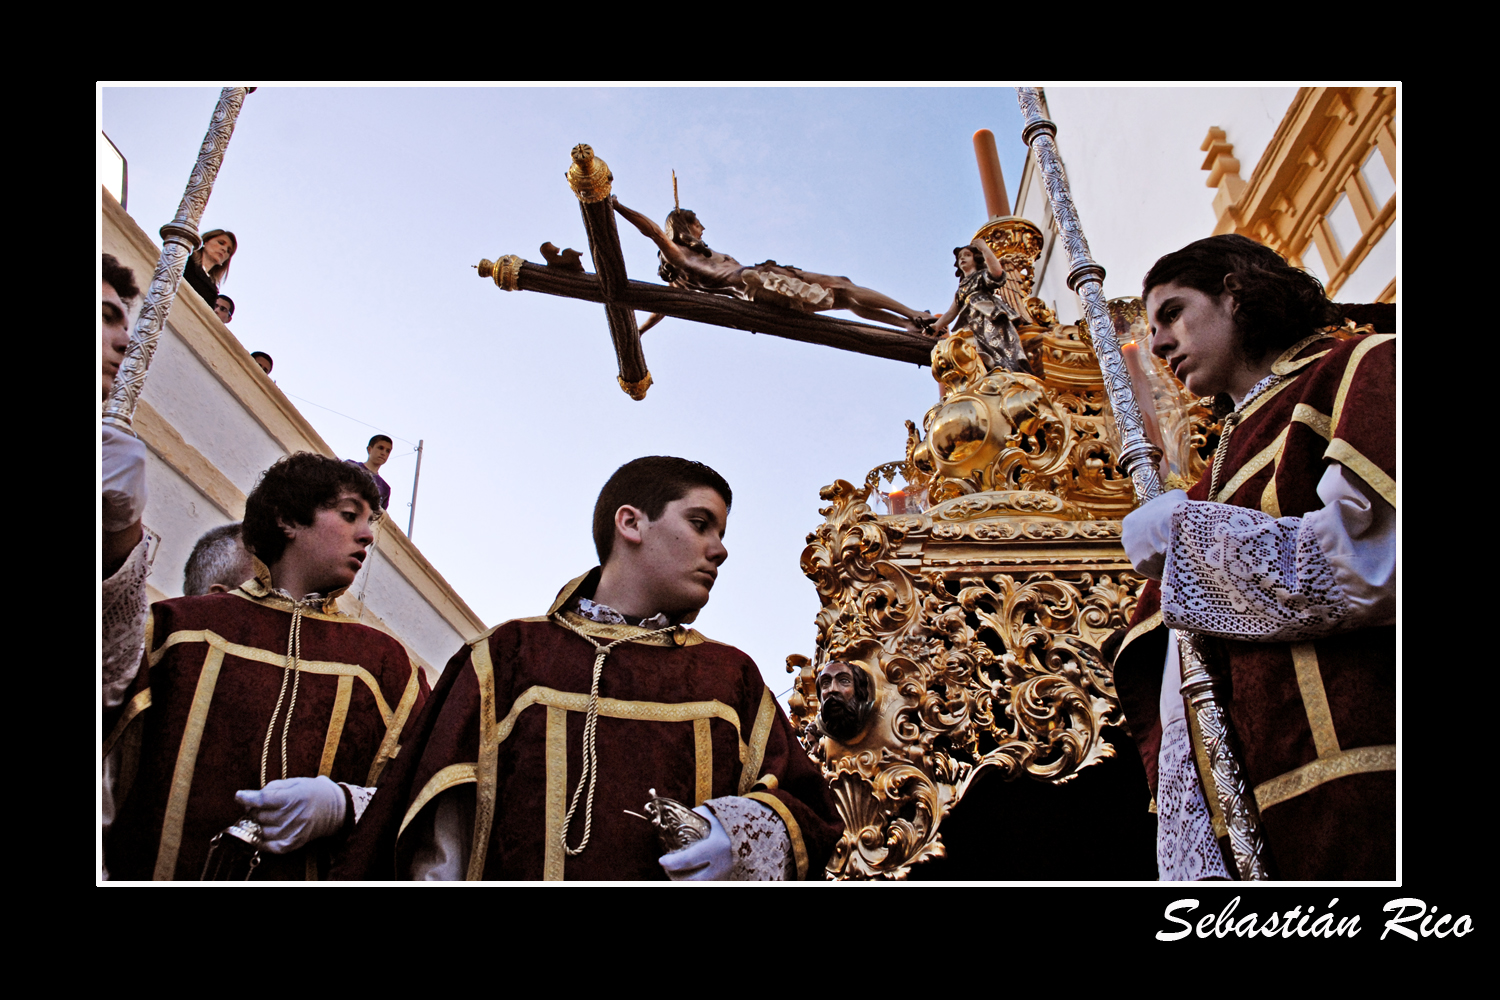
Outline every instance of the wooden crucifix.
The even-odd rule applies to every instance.
[[[931,323],[934,317],[841,278],[782,267],[771,262],[746,268],[724,255],[692,247],[693,234],[675,242],[645,216],[619,205],[610,196],[612,173],[586,143],[574,147],[567,179],[579,200],[596,273],[585,272],[575,251],[558,252],[549,242],[541,247],[548,264],[538,265],[514,255],[479,262],[478,273],[506,291],[525,290],[603,303],[617,356],[620,386],[635,400],[643,399],[652,380],[643,355],[637,310],[832,347],[878,357],[927,365],[935,339],[917,330]],[[616,209],[658,244],[665,262],[677,261],[682,288],[628,279],[615,220]],[[908,329],[835,319],[813,313],[829,308],[848,308],[865,317],[909,322]]]

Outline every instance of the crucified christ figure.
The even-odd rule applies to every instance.
[[[614,208],[659,247],[660,276],[672,286],[703,291],[729,293],[753,301],[807,312],[846,309],[863,318],[926,333],[936,318],[932,313],[912,309],[879,292],[854,284],[849,278],[805,271],[768,261],[747,267],[731,257],[711,250],[700,238],[705,229],[691,210],[676,208],[667,217],[665,231],[641,213],[628,208],[612,197]],[[642,334],[661,318],[658,314],[641,327]]]

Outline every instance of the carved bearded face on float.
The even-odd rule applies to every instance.
[[[836,740],[847,743],[857,738],[864,730],[871,716],[874,703],[873,686],[869,676],[861,667],[834,659],[823,666],[818,673],[817,682],[820,705],[818,723],[824,733]]]

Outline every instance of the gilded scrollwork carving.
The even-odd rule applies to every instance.
[[[827,869],[833,878],[902,878],[921,861],[944,856],[941,822],[987,767],[1013,779],[1061,783],[1116,753],[1103,731],[1123,721],[1110,668],[1099,649],[1107,637],[1130,619],[1143,579],[1133,571],[1120,546],[1120,520],[1134,505],[1130,478],[1121,470],[1103,379],[1083,325],[1060,325],[1038,300],[1031,309],[1028,352],[1037,375],[984,368],[969,332],[960,330],[934,346],[932,370],[942,398],[918,426],[908,420],[904,459],[875,467],[860,486],[841,479],[821,490],[823,523],[808,535],[800,565],[819,592],[815,656],[789,659],[788,669],[799,671],[791,706],[807,748],[824,766],[847,828]],[[820,727],[818,670],[851,663],[872,678],[875,694],[865,727],[847,740],[836,740]],[[1195,476],[1215,432],[1207,408],[1186,400]],[[896,477],[905,496],[923,496],[926,507],[895,504]]]
[[[847,827],[828,870],[836,878],[901,877],[923,859],[942,856],[940,822],[982,769],[993,766],[1007,776],[1059,782],[1114,752],[1100,732],[1120,720],[1111,677],[1097,646],[1106,634],[1126,623],[1140,583],[1118,552],[1118,523],[1096,520],[1055,495],[1034,491],[992,491],[957,497],[916,515],[882,516],[868,505],[872,489],[840,480],[822,490],[824,522],[809,535],[801,566],[820,591],[816,660],[796,659],[801,675],[792,707],[811,752],[824,762]],[[874,679],[876,694],[872,720],[856,739],[837,741],[818,730],[813,667],[833,659],[855,664]],[[1038,543],[1070,545],[1081,567],[1026,572],[973,572],[975,559],[943,560],[947,545],[1023,546],[1033,555]],[[1112,573],[1087,568],[1102,562],[1114,564]]]

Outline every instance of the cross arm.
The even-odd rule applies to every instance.
[[[876,357],[922,365],[929,364],[934,339],[917,333],[768,306],[729,297],[628,279],[615,297],[607,296],[599,275],[536,264],[509,255],[498,262],[482,261],[479,268],[480,277],[491,277],[505,290],[523,290],[601,303],[630,310],[660,313],[672,317],[837,348]]]

